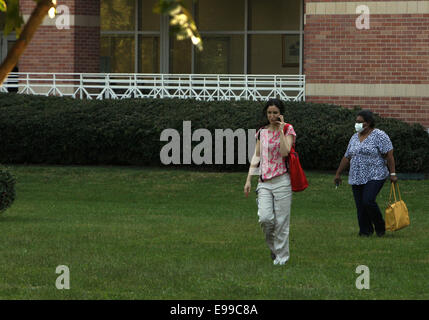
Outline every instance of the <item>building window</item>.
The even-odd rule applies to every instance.
[[[217,1],[209,0],[199,0],[196,2],[195,15],[195,19],[200,32],[209,31],[244,31],[245,25],[245,0],[215,0]]]
[[[139,6],[138,25],[139,31],[150,31],[159,32],[160,28],[160,15],[153,13],[153,8],[157,2],[156,0],[144,0],[138,2]]]
[[[156,0],[101,0],[101,9],[100,70],[104,73],[156,73],[160,72],[160,15],[153,13],[152,9],[155,4]]]
[[[221,74],[302,74],[303,0],[215,0],[184,0],[184,4],[192,14],[202,37],[204,49],[201,53],[192,46],[190,40],[179,41],[170,33],[169,19],[152,13],[156,0],[101,0],[101,66],[103,72],[176,73]],[[124,50],[134,51],[121,55]],[[122,57],[124,61],[116,61]]]
[[[5,23],[6,19],[6,15],[5,13],[0,11],[0,30],[4,30]]]
[[[179,74],[188,74],[192,73],[192,49],[193,51],[192,45],[190,41],[179,41],[174,37],[170,37],[169,60],[169,67],[170,73]]]
[[[195,73],[202,74],[244,74],[244,63],[243,65],[244,58],[243,54],[244,46],[244,35],[239,35],[219,34],[217,35],[207,35],[202,37],[204,46],[204,50],[200,52],[196,50],[196,56]]]
[[[159,73],[159,67],[160,45],[158,36],[139,36],[139,57],[138,68],[139,66],[138,73]]]
[[[249,10],[248,21],[249,30],[255,31],[284,30],[292,31],[290,30],[300,31],[300,10],[301,0],[290,0],[286,1],[282,0],[271,0],[267,1],[257,0],[248,0],[248,6]]]
[[[15,31],[10,32],[6,37],[3,33],[6,21],[6,15],[4,12],[0,12],[0,63],[2,63],[7,56],[8,53],[12,48],[16,41],[16,35]],[[14,72],[18,72],[18,64],[12,71]]]
[[[101,0],[101,9],[100,13],[101,17],[101,31],[135,31],[135,24],[136,0]]]
[[[121,73],[134,73],[134,60],[135,62],[134,48],[135,44],[133,36],[123,35],[106,35],[101,37],[101,54],[100,69],[102,73],[120,72]]]
[[[255,74],[299,74],[299,35],[267,34],[254,34],[249,35],[248,44],[249,53],[248,56],[248,73]],[[290,38],[287,36],[293,36],[293,39],[298,39],[298,43],[294,43],[295,47],[298,51],[286,48],[285,37]]]
[[[291,0],[287,1],[277,0],[264,1],[256,0],[248,0],[248,51],[247,72],[254,74],[301,74],[300,64],[302,33],[302,0]]]

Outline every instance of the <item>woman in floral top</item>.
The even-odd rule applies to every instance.
[[[246,197],[251,189],[251,179],[252,175],[259,175],[259,181],[256,189],[257,197],[259,222],[265,234],[267,244],[271,252],[271,256],[275,265],[284,265],[289,259],[289,232],[290,212],[292,196],[291,184],[287,166],[285,164],[285,159],[288,155],[292,145],[295,141],[296,134],[292,126],[288,125],[284,133],[285,124],[283,115],[284,111],[284,104],[279,100],[275,99],[271,99],[266,104],[263,110],[263,114],[267,120],[266,124],[257,131],[255,153],[252,159],[244,190]]]
[[[381,212],[376,202],[376,198],[389,174],[392,182],[397,182],[395,170],[395,161],[393,155],[393,145],[388,135],[383,131],[375,128],[375,124],[372,112],[368,110],[363,110],[357,115],[355,127],[356,132],[350,139],[347,149],[336,173],[334,181],[337,185],[341,183],[340,173],[350,164],[350,168],[348,181],[352,188],[356,206],[359,226],[359,236],[370,236],[375,232],[379,236],[385,235],[385,222]]]

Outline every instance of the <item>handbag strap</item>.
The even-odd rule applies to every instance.
[[[393,203],[391,201],[392,192],[393,190],[394,199],[395,201],[393,202],[397,202],[396,193],[395,183],[393,182],[391,182],[391,186],[389,198],[389,204]],[[400,201],[402,200],[401,197],[398,183],[396,181],[396,186],[398,190],[399,199]]]
[[[291,124],[287,123],[286,124],[283,129],[283,133],[286,134],[287,131],[290,125]],[[291,148],[290,152],[295,152],[295,142],[293,142],[291,146]]]
[[[397,189],[399,197],[399,200],[402,201],[401,194],[400,195],[399,185],[398,182],[394,183],[395,184],[396,184]]]

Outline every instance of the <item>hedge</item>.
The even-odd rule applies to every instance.
[[[16,195],[15,187],[16,181],[15,177],[10,172],[6,167],[0,166],[0,213],[4,212],[8,208],[11,206],[15,199]]]
[[[0,163],[16,164],[105,165],[162,165],[160,161],[160,151],[168,142],[160,141],[161,132],[165,129],[175,129],[182,135],[183,121],[191,121],[192,131],[199,128],[206,128],[214,135],[214,129],[257,129],[262,119],[261,114],[264,102],[244,101],[220,101],[210,102],[179,99],[76,100],[71,98],[49,97],[15,94],[0,94]],[[286,102],[285,120],[294,126],[297,136],[297,149],[304,169],[335,170],[343,156],[349,140],[354,132],[354,123],[358,109],[352,110],[333,105],[298,102]],[[385,131],[390,137],[394,146],[397,172],[429,172],[429,135],[420,124],[408,124],[399,120],[383,118],[376,115],[376,127]],[[218,170],[247,170],[248,164],[242,165],[212,165],[202,166],[181,164],[185,167],[206,167]],[[201,142],[195,140],[193,147]],[[236,141],[235,146],[235,153],[238,149]]]

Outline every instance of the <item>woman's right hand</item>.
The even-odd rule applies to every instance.
[[[250,193],[251,187],[251,183],[248,181],[247,181],[244,187],[244,192],[247,198],[249,191]]]
[[[337,186],[341,184],[342,182],[342,180],[339,174],[336,174],[334,180],[334,184]]]

